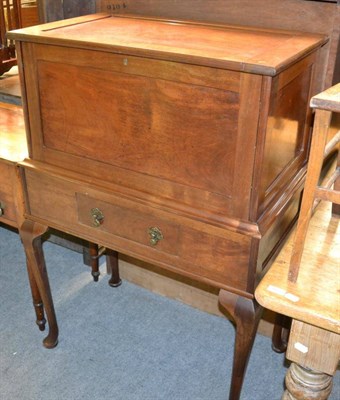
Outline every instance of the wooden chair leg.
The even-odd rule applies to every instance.
[[[323,110],[316,110],[309,161],[309,166],[306,179],[299,217],[296,230],[294,245],[292,252],[288,277],[288,280],[295,283],[297,280],[304,244],[307,233],[309,223],[312,215],[314,200],[314,195],[319,179],[324,157],[324,152],[326,144],[327,138],[326,134],[328,130],[332,112]]]
[[[118,252],[114,251],[115,250],[106,249],[106,257],[107,269],[111,271],[111,278],[109,281],[109,285],[112,287],[116,287],[120,286],[122,282],[120,278],[119,271],[119,267]]]
[[[233,369],[229,396],[229,400],[239,400],[246,370],[249,358],[254,341],[257,329],[263,309],[254,299],[249,299],[239,295],[234,294],[222,289],[219,293],[219,301],[221,305],[230,315],[236,323],[236,334],[234,352]]]
[[[333,203],[332,206],[332,214],[340,215],[340,204]],[[334,190],[339,191],[340,191],[340,179],[337,179],[334,184]],[[337,167],[339,170],[340,166],[340,148],[338,149],[337,162]]]
[[[26,220],[22,225],[20,229],[20,233],[22,240],[28,263],[39,292],[43,301],[43,305],[45,310],[49,328],[48,334],[44,339],[43,343],[46,348],[52,348],[56,346],[58,342],[58,327],[53,302],[45,263],[41,241],[41,236],[47,231],[48,227],[28,220]]]

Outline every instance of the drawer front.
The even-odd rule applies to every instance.
[[[179,226],[168,222],[167,220],[156,217],[150,214],[113,204],[107,203],[80,193],[76,193],[79,222],[84,225],[94,227],[102,231],[110,233],[147,246],[150,245],[160,251],[173,254],[178,254],[177,244],[179,239]]]
[[[11,225],[16,225],[16,211],[14,198],[13,191],[14,193],[13,186],[15,183],[15,166],[10,163],[0,161],[0,205],[1,211],[0,222],[8,223]]]
[[[132,199],[127,199],[114,194],[106,193],[89,187],[81,183],[39,173],[28,169],[25,173],[29,217],[53,227],[101,244],[107,247],[201,281],[207,282],[217,287],[232,288],[242,291],[246,291],[248,279],[248,272],[251,238],[237,233],[225,231],[177,214],[155,208]]]

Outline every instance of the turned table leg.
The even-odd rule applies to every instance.
[[[100,274],[99,267],[99,258],[104,252],[106,255],[107,273],[112,275],[108,283],[112,287],[116,287],[120,286],[122,282],[120,278],[119,271],[118,256],[118,252],[110,249],[104,248],[99,249],[98,245],[93,243],[89,243],[89,249],[90,259],[92,271],[91,273],[95,281],[99,281],[98,280]]]
[[[229,396],[229,400],[239,400],[246,369],[260,319],[263,310],[254,299],[249,299],[224,290],[220,290],[219,295],[219,301],[222,307],[230,314],[236,325],[236,333],[234,353],[233,368],[230,391]]]
[[[303,400],[307,399],[314,400],[327,400],[332,390],[332,376],[323,373],[310,370],[303,367],[297,364],[292,363],[286,375],[285,384],[286,382],[286,390],[282,396],[282,400]]]
[[[56,319],[52,296],[51,293],[49,283],[41,242],[41,236],[47,231],[47,227],[37,223],[27,220],[22,225],[20,231],[21,236],[27,259],[28,264],[38,290],[41,296],[45,310],[49,328],[49,332],[43,342],[44,346],[47,348],[52,348],[56,346],[58,341],[58,327]]]
[[[99,268],[99,264],[98,245],[94,243],[89,242],[89,252],[90,260],[91,274],[93,278],[94,281],[97,282],[99,278],[100,273]]]
[[[292,363],[286,375],[286,390],[282,398],[284,400],[327,400],[332,390],[333,376],[337,369],[338,363],[340,356],[340,335],[334,332],[323,329],[297,320],[293,320],[286,356]]]
[[[44,309],[43,304],[38,287],[35,280],[32,270],[32,269],[27,259],[27,269],[29,281],[30,284],[33,301],[33,305],[35,310],[36,318],[36,323],[38,326],[40,331],[44,331],[45,330],[46,320],[44,314]]]

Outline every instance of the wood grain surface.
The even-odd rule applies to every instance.
[[[339,217],[331,215],[331,204],[322,202],[311,220],[297,282],[293,283],[288,281],[288,272],[294,234],[293,233],[272,266],[261,282],[256,291],[256,298],[263,306],[298,320],[335,332],[340,334],[340,285],[340,251],[340,234]]]

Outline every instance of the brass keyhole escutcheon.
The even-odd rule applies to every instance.
[[[102,212],[99,208],[92,208],[90,214],[91,212],[92,222],[93,226],[98,227],[102,224],[103,224],[104,220],[104,216]]]
[[[150,227],[148,230],[148,235],[149,233],[150,240],[149,240],[151,245],[153,246],[157,245],[158,242],[163,239],[163,235],[161,231],[158,227]]]

